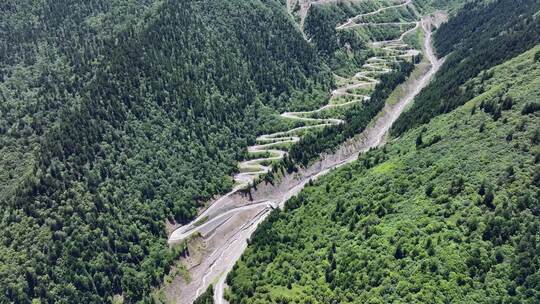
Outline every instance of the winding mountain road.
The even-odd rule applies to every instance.
[[[332,108],[349,106],[356,103],[365,102],[370,100],[369,96],[350,93],[350,90],[361,88],[368,88],[372,87],[378,83],[377,77],[392,70],[390,67],[392,62],[394,62],[396,57],[411,57],[420,53],[418,50],[410,49],[407,44],[403,43],[403,38],[418,28],[420,22],[415,22],[415,27],[402,33],[400,37],[394,40],[376,42],[372,43],[372,47],[381,49],[387,56],[370,57],[366,62],[350,81],[350,83],[333,91],[330,103],[316,110],[299,112],[285,112],[280,115],[284,118],[294,120],[307,121],[311,123],[310,125],[299,127],[286,131],[261,135],[256,140],[258,144],[248,148],[249,153],[255,155],[261,154],[266,156],[244,161],[239,164],[240,173],[234,176],[236,184],[235,190],[239,190],[255,182],[257,178],[271,170],[270,162],[283,159],[286,152],[277,148],[284,144],[295,143],[299,141],[301,132],[311,129],[322,128],[327,126],[336,125],[344,123],[342,119],[332,118],[322,119],[308,117],[314,114],[319,113]],[[336,102],[337,98],[343,96],[349,96],[355,99],[342,103]]]
[[[214,303],[227,303],[223,298],[226,276],[247,247],[247,241],[260,223],[269,215],[272,209],[281,208],[288,199],[300,192],[307,183],[327,173],[331,170],[357,159],[358,154],[379,146],[384,143],[387,132],[405,108],[428,83],[444,61],[436,58],[431,45],[431,30],[432,18],[426,17],[416,23],[416,27],[402,34],[398,39],[385,41],[373,42],[372,47],[380,49],[384,55],[369,58],[358,73],[342,87],[335,90],[329,103],[317,110],[301,112],[287,112],[280,115],[287,119],[309,121],[310,125],[281,132],[263,135],[257,138],[257,144],[247,149],[251,153],[268,155],[243,162],[238,166],[244,171],[234,177],[237,185],[232,191],[218,199],[189,224],[178,228],[169,236],[169,243],[181,242],[196,234],[201,236],[206,245],[206,251],[190,270],[191,281],[187,282],[181,281],[181,295],[178,299],[180,303],[192,303],[210,284],[214,284]],[[257,185],[248,196],[239,190],[251,183],[259,176],[271,169],[269,162],[282,158],[287,153],[279,149],[280,144],[297,142],[300,138],[300,132],[308,129],[340,124],[345,122],[337,118],[318,119],[310,116],[328,109],[347,106],[362,102],[369,102],[369,96],[350,92],[356,88],[372,86],[378,82],[377,77],[390,71],[390,63],[402,57],[415,56],[420,51],[411,49],[403,42],[404,36],[418,28],[422,28],[425,36],[423,51],[430,64],[429,68],[417,77],[411,78],[403,85],[406,93],[396,104],[387,104],[366,130],[339,147],[335,153],[325,155],[316,163],[293,174],[284,176],[276,185],[264,184]],[[339,97],[346,95],[352,96],[354,100],[338,103]],[[337,28],[348,29],[342,25]],[[400,5],[407,5],[410,0]]]
[[[353,27],[356,25],[356,21],[364,17],[378,14],[387,10],[406,6],[411,4],[413,0],[407,0],[402,3],[394,5],[383,7],[375,11],[374,11],[367,13],[360,14],[348,19],[347,22],[346,22],[336,28],[339,30],[342,30],[348,28]],[[370,23],[363,23],[365,25]]]

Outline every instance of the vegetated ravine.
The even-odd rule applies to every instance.
[[[224,303],[223,294],[226,276],[247,246],[247,241],[260,222],[264,220],[273,208],[280,208],[289,198],[298,193],[309,182],[337,167],[357,159],[359,154],[384,143],[385,136],[393,123],[442,65],[443,59],[436,59],[431,44],[431,28],[433,24],[439,23],[444,14],[439,14],[434,17],[425,17],[416,22],[416,27],[405,32],[397,39],[384,41],[372,42],[372,47],[381,51],[385,55],[369,58],[359,72],[343,86],[333,92],[329,103],[318,110],[302,112],[287,112],[280,115],[285,118],[305,121],[308,125],[286,131],[263,135],[257,138],[257,144],[247,149],[250,153],[263,156],[240,163],[241,173],[235,176],[236,186],[232,191],[216,200],[192,222],[177,229],[169,237],[170,244],[187,240],[194,236],[204,239],[203,251],[186,258],[186,262],[189,266],[190,281],[186,283],[180,278],[181,295],[170,292],[181,303],[192,303],[210,284],[214,284],[214,303]],[[293,174],[287,174],[274,184],[258,184],[247,195],[241,190],[271,169],[270,163],[283,157],[287,153],[279,148],[286,144],[299,142],[302,132],[310,129],[323,128],[327,126],[343,124],[343,120],[336,118],[317,118],[311,116],[323,111],[370,101],[370,97],[360,94],[355,94],[354,89],[373,86],[378,82],[377,77],[390,71],[391,62],[400,57],[411,57],[417,55],[420,51],[411,49],[403,42],[403,38],[418,28],[422,28],[424,35],[423,54],[428,59],[430,67],[410,79],[404,84],[405,92],[395,104],[386,104],[381,112],[363,132],[343,144],[333,153],[322,156],[321,159]],[[337,27],[345,31],[358,16]],[[339,97],[346,95],[354,98],[350,101],[339,103]]]

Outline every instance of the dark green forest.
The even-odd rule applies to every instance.
[[[361,155],[357,161],[334,171],[307,186],[299,195],[287,201],[284,210],[276,210],[257,228],[246,251],[227,278],[229,303],[540,303],[540,298],[540,135],[540,116],[538,102],[540,95],[540,46],[487,71],[465,83],[474,92],[467,102],[446,114],[439,115],[423,126],[410,129],[384,147]]]
[[[346,8],[353,11],[361,11],[369,9],[374,5],[367,1],[364,5],[358,4],[359,7],[352,5],[348,5],[342,4],[345,8],[341,8],[341,5],[316,5],[311,8],[306,18],[304,30],[307,36],[311,38],[314,46],[326,61],[331,68],[341,74],[349,74],[354,72],[354,68],[362,65],[367,58],[371,53],[365,46],[365,41],[353,31],[336,31],[337,24],[342,21],[344,12],[342,11]]]
[[[449,112],[472,98],[475,92],[464,84],[479,73],[503,62],[531,48],[540,42],[540,19],[536,13],[540,10],[540,2],[536,0],[510,0],[486,1],[476,0],[465,5],[457,15],[441,26],[434,36],[434,41],[439,57],[447,56],[446,61],[434,81],[417,96],[411,109],[402,115],[394,125],[391,132],[396,136],[411,128],[427,122],[432,118],[440,114]]]
[[[260,110],[278,111],[308,107],[322,103],[333,84],[333,79],[314,49],[306,43],[279,2],[271,0],[179,1],[122,1],[8,0],[0,4],[0,188],[0,203],[3,209],[0,225],[0,302],[29,303],[37,299],[44,303],[108,303],[114,295],[121,295],[126,303],[147,299],[153,286],[158,284],[183,249],[166,246],[165,219],[182,223],[192,218],[206,200],[231,188],[237,160],[244,157],[245,147],[253,142],[261,124]]]

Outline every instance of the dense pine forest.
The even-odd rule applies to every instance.
[[[314,49],[305,41],[279,2],[271,0],[239,1],[129,1],[38,1],[4,1],[0,6],[0,151],[0,201],[2,208],[0,243],[0,302],[30,303],[34,300],[44,303],[107,303],[116,295],[128,303],[147,299],[152,287],[159,283],[182,248],[169,248],[166,243],[165,221],[184,223],[194,216],[201,205],[215,195],[230,190],[237,160],[243,158],[245,146],[253,142],[263,118],[258,113],[306,108],[323,102],[334,81]]]
[[[540,122],[538,101],[540,97],[540,46],[536,47],[467,81],[465,85],[472,90],[472,98],[453,111],[433,118],[429,123],[410,130],[384,147],[360,156],[357,162],[333,172],[317,181],[286,203],[285,210],[275,210],[266,221],[259,226],[243,256],[226,280],[230,287],[227,297],[231,303],[524,303],[538,303],[540,299],[540,220],[539,198],[540,190]]]

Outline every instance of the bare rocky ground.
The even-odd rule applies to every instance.
[[[344,143],[333,153],[322,156],[320,160],[294,174],[286,175],[276,184],[261,184],[247,194],[238,191],[234,191],[216,200],[196,219],[190,224],[179,228],[170,235],[169,242],[173,243],[192,238],[198,238],[198,247],[189,249],[192,251],[185,261],[189,268],[190,280],[186,281],[180,277],[174,279],[173,283],[165,287],[166,296],[172,302],[191,303],[213,283],[215,291],[214,303],[227,303],[223,298],[226,276],[247,246],[247,241],[261,221],[275,208],[282,207],[285,201],[299,193],[308,182],[327,173],[331,170],[355,160],[360,153],[384,144],[386,135],[391,126],[407,106],[429,81],[442,64],[443,60],[436,59],[431,44],[431,27],[444,21],[445,15],[440,12],[432,16],[423,18],[421,25],[425,33],[424,46],[424,53],[431,65],[403,84],[404,92],[398,102],[386,106],[365,131]]]

